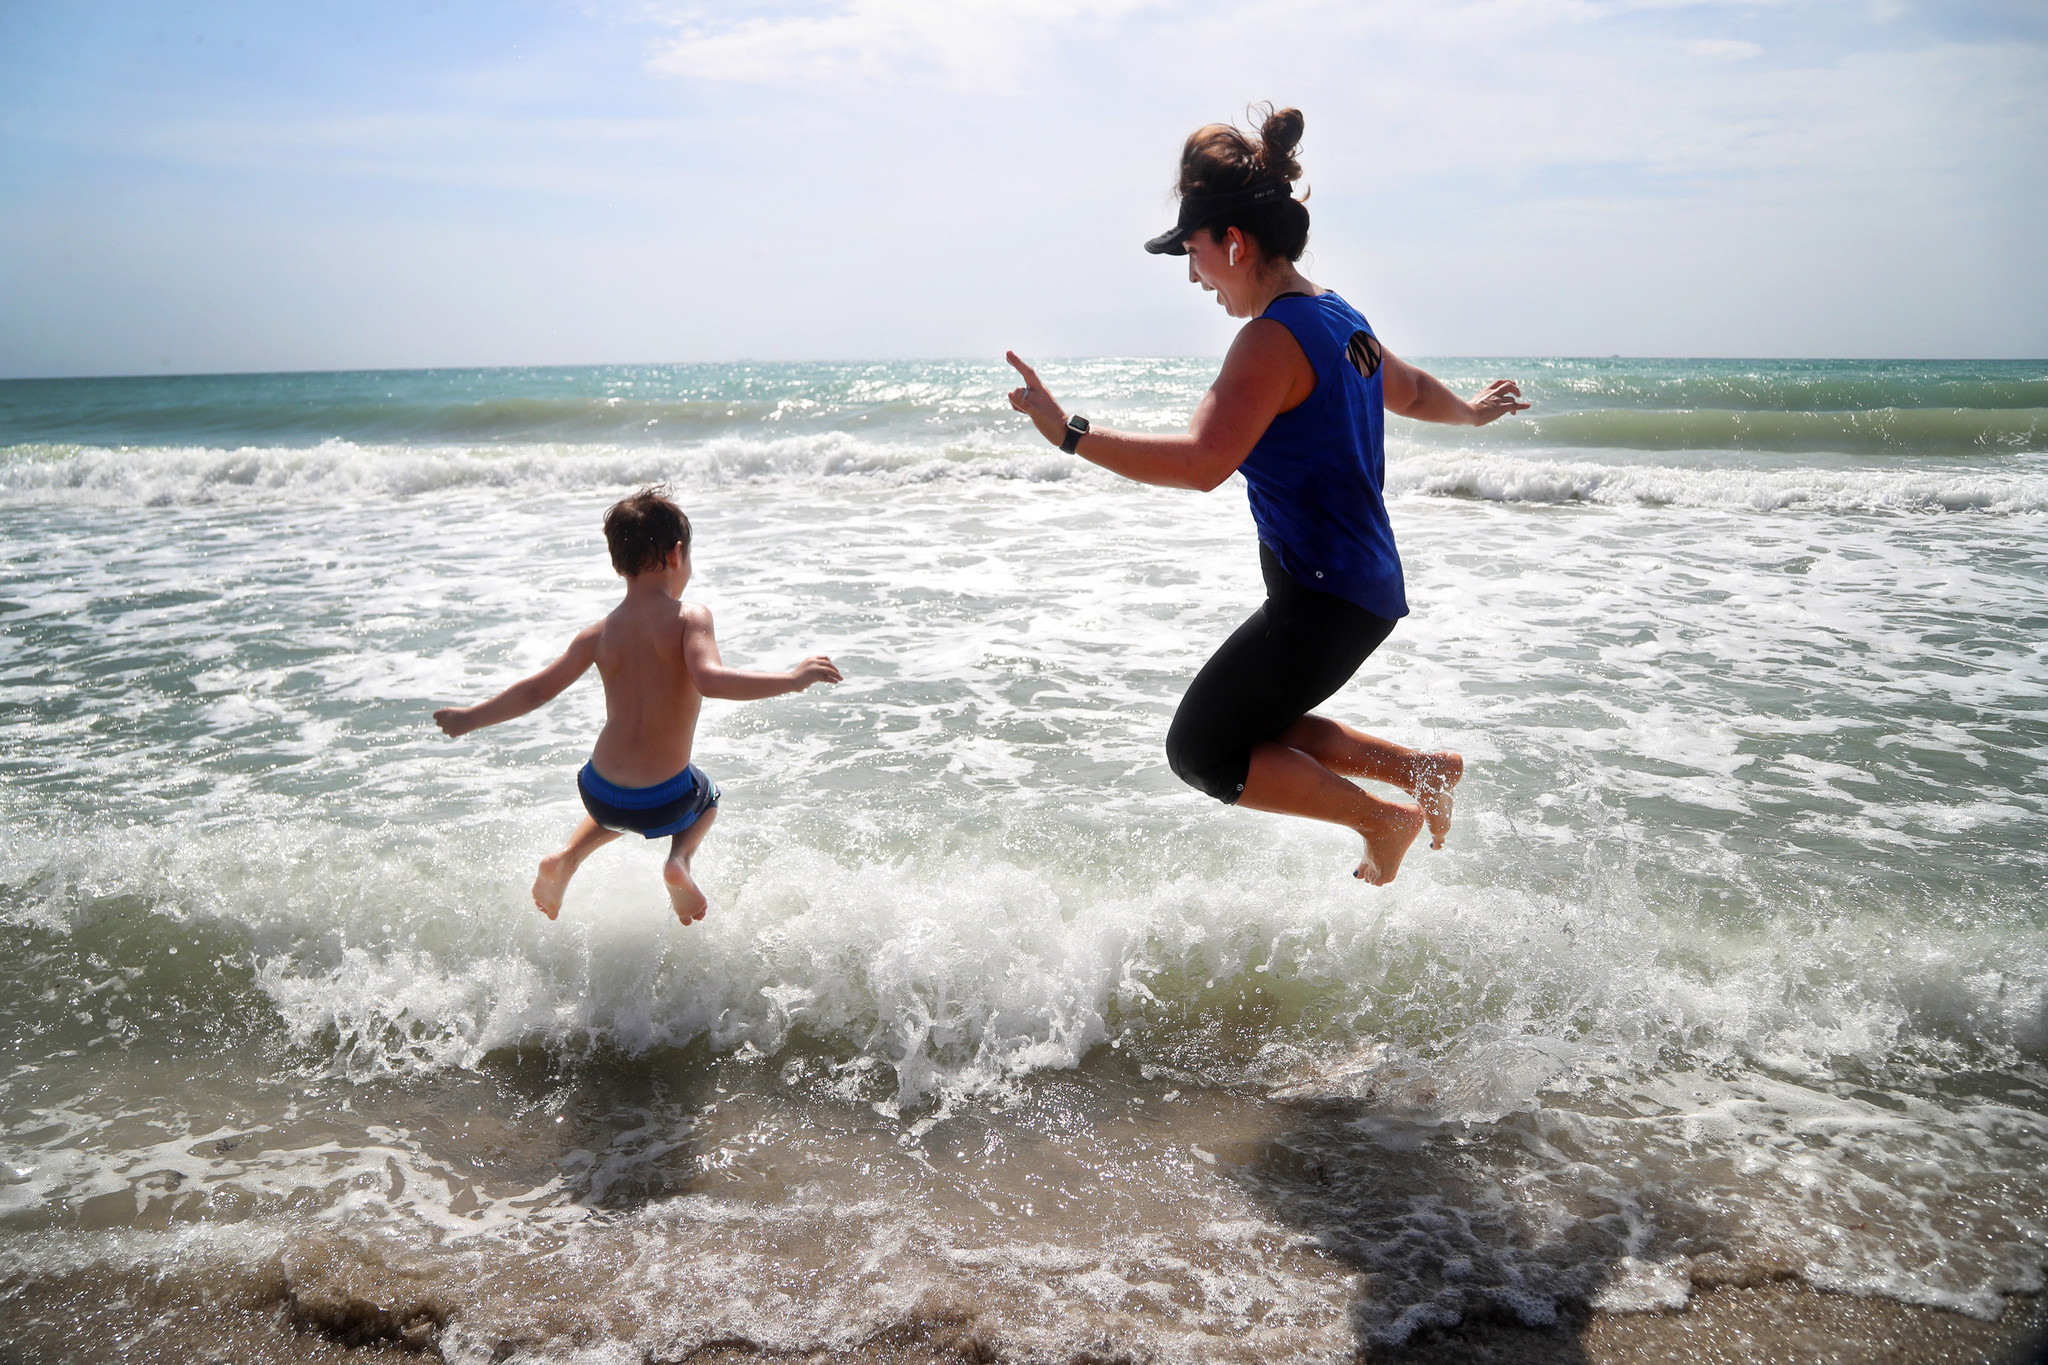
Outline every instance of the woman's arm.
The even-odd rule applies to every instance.
[[[563,655],[542,671],[516,683],[488,701],[473,706],[441,708],[432,717],[445,734],[454,737],[527,714],[556,697],[587,670],[594,661],[596,645],[604,623],[599,621],[579,632]]]
[[[1435,377],[1383,350],[1384,403],[1387,411],[1413,419],[1446,424],[1482,426],[1508,413],[1526,410],[1530,404],[1520,402],[1519,385],[1507,380],[1495,380],[1477,397],[1469,402],[1459,397]]]
[[[1197,407],[1186,435],[1136,434],[1094,428],[1080,438],[1075,451],[1086,459],[1127,478],[1151,484],[1211,491],[1236,471],[1276,415],[1301,403],[1314,391],[1315,375],[1298,343],[1284,325],[1266,318],[1247,323],[1234,341],[1216,380]],[[1045,438],[1058,445],[1066,434],[1067,415],[1030,367],[1011,351],[1006,356],[1026,382],[1008,396],[1013,409],[1026,415]]]
[[[739,670],[723,665],[708,609],[696,603],[683,607],[684,657],[694,683],[704,697],[742,701],[757,700],[804,690],[816,682],[840,682],[843,676],[827,656],[813,656],[791,671],[774,673]]]

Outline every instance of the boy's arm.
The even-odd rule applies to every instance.
[[[526,714],[552,700],[592,666],[603,622],[599,621],[579,632],[563,655],[540,672],[512,685],[494,698],[471,707],[449,707],[434,711],[433,720],[451,738]]]
[[[774,673],[737,670],[724,665],[717,648],[710,612],[699,604],[689,604],[682,611],[685,662],[700,693],[706,697],[733,700],[757,700],[802,690],[817,682],[839,683],[843,677],[827,656],[813,656],[791,671]]]

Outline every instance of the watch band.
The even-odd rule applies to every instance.
[[[1090,424],[1087,418],[1077,414],[1069,417],[1066,426],[1066,433],[1060,444],[1060,449],[1065,453],[1072,454],[1076,452],[1079,439],[1090,430]]]

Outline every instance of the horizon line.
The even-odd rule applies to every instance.
[[[996,369],[1005,364],[1000,356],[985,362],[974,356],[920,356],[780,359],[738,358],[719,360],[614,361],[326,367],[173,371],[169,370],[0,375],[0,384],[35,383],[85,383],[125,380],[167,380],[452,373],[535,370],[662,369],[694,367],[772,366],[777,367],[921,364],[987,364]],[[1668,355],[1616,353],[1416,353],[1416,361],[1634,361],[1672,363],[1728,362],[1779,363],[2048,363],[2048,356],[1952,355],[1796,355],[1730,354]],[[1106,361],[1223,360],[1222,354],[1100,354],[1050,355],[1037,364],[1063,364]]]

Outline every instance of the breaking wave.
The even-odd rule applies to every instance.
[[[1820,467],[1760,469],[1556,460],[1497,453],[1463,452],[1453,455],[1416,455],[1388,460],[1389,492],[1516,503],[1589,503],[1616,506],[1673,506],[1768,512],[1793,510],[1835,513],[2028,513],[2048,510],[2048,472],[2012,473],[1979,469],[1824,468]]]
[[[334,440],[313,447],[167,448],[20,446],[0,450],[0,504],[58,503],[119,506],[189,506],[295,497],[319,502],[409,498],[474,489],[524,493],[619,488],[669,480],[683,487],[845,481],[885,486],[960,480],[1046,481],[1108,478],[1079,459],[990,437],[933,446],[827,433],[767,439],[724,436],[687,449],[607,445],[455,446],[365,446]],[[2048,510],[2048,469],[2020,467],[1746,467],[1692,463],[1614,463],[1468,448],[1448,452],[1397,446],[1388,466],[1389,493],[1509,502],[1698,507],[1760,512],[1905,513],[2030,513]]]

